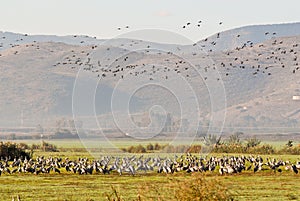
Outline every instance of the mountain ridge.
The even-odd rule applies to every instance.
[[[20,122],[32,126],[39,124],[44,125],[52,125],[58,119],[64,117],[72,118],[72,92],[75,79],[79,69],[89,68],[96,80],[98,75],[102,75],[99,70],[107,65],[113,70],[119,65],[137,65],[158,60],[164,61],[170,55],[166,53],[160,54],[154,51],[147,55],[147,45],[139,51],[133,52],[128,51],[127,47],[136,42],[129,41],[123,46],[114,46],[109,43],[105,46],[96,47],[100,55],[98,59],[93,45],[67,44],[60,42],[35,42],[12,47],[0,51],[0,67],[1,71],[0,80],[0,106],[0,116],[1,120],[0,126],[20,126]],[[203,102],[201,118],[205,123],[210,117],[210,102],[207,90],[204,87],[206,82],[210,81],[210,73],[216,67],[219,71],[224,84],[227,96],[227,115],[225,123],[226,127],[237,128],[250,126],[254,128],[261,127],[288,127],[297,128],[300,122],[296,120],[300,118],[297,106],[298,102],[292,100],[292,96],[300,93],[299,82],[299,73],[293,73],[298,58],[296,54],[299,50],[300,34],[298,36],[269,38],[262,42],[236,50],[215,50],[207,53],[192,46],[186,46],[175,53],[180,53],[193,63],[201,63],[198,70],[209,80],[198,80],[191,71],[190,75],[195,81],[194,86],[198,86],[197,93]],[[149,89],[153,94],[153,101],[147,92],[140,92],[134,95],[136,105],[142,106],[134,109],[138,113],[157,101],[162,104],[164,100],[155,89]],[[100,115],[107,115],[106,108],[110,108],[110,99],[100,99],[104,96],[110,96],[113,90],[114,79],[113,75],[106,79],[105,85],[100,89],[107,92],[98,95],[99,101],[103,104],[98,111]],[[129,57],[128,61],[120,63],[107,60],[118,56],[122,52]],[[213,64],[202,61],[202,57],[209,57],[213,60]],[[174,56],[167,63],[172,65],[179,61]],[[172,101],[167,103],[169,108],[178,107]],[[101,60],[102,67],[97,67],[97,59]],[[90,78],[87,85],[94,85],[94,81]],[[228,40],[221,35],[219,40]],[[177,81],[169,76],[170,82]],[[123,90],[124,98],[126,98],[126,90]],[[207,69],[200,66],[210,65]],[[281,68],[283,61],[286,66]],[[259,70],[258,65],[265,69]],[[22,121],[21,116],[26,116]],[[183,92],[180,96],[186,96]],[[281,51],[286,51],[285,55]],[[147,73],[146,78],[150,77]],[[196,55],[191,54],[193,51]]]

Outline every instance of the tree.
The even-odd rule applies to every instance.
[[[246,140],[246,145],[249,149],[249,147],[254,147],[258,146],[261,142],[260,140],[255,137],[254,138],[250,138]]]
[[[41,147],[44,152],[46,151],[49,152],[58,152],[58,150],[56,146],[47,142],[43,141],[42,142],[42,147]]]
[[[208,134],[208,135],[203,137],[204,141],[204,143],[206,146],[217,145],[215,146],[220,145],[222,144],[221,141],[221,136],[217,137],[216,135]]]
[[[235,132],[233,135],[229,136],[228,144],[229,142],[229,144],[233,144],[238,145],[236,144],[241,144],[240,140],[240,136],[244,134],[241,132]]]
[[[293,145],[293,141],[291,140],[289,140],[286,145],[288,147],[292,147]]]

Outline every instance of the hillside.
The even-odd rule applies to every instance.
[[[245,45],[249,46],[264,42],[273,38],[283,37],[287,37],[300,35],[300,23],[290,23],[286,24],[279,24],[261,25],[257,25],[247,26],[229,30],[219,33],[207,38],[207,41],[203,40],[199,41],[197,45],[202,46],[207,51],[211,50],[216,51],[232,50],[241,47]]]
[[[220,41],[223,45],[206,54],[200,46],[181,46],[181,50],[177,50],[176,55],[153,48],[148,48],[150,42],[128,40],[124,39],[95,45],[96,39],[89,38],[84,46],[77,37],[51,38],[56,42],[46,42],[49,38],[34,42],[27,41],[14,47],[5,46],[0,52],[0,67],[1,71],[0,80],[0,127],[35,126],[39,124],[46,126],[54,126],[56,121],[64,117],[72,119],[72,95],[75,100],[75,114],[88,119],[93,117],[95,111],[102,127],[115,127],[111,115],[111,98],[113,94],[113,112],[121,117],[127,109],[125,103],[130,100],[129,108],[132,115],[136,117],[134,121],[146,126],[148,121],[147,112],[152,106],[159,105],[163,107],[165,113],[171,113],[175,119],[181,117],[190,120],[194,113],[199,116],[202,125],[206,125],[212,116],[222,116],[226,110],[225,131],[244,131],[255,130],[259,132],[263,129],[267,132],[291,132],[300,127],[299,101],[293,100],[292,97],[300,94],[299,80],[300,76],[298,55],[300,43],[299,23],[290,25],[258,26],[238,29],[221,33]],[[236,43],[231,43],[228,37],[232,37],[240,32],[242,40],[251,38],[253,45],[235,49]],[[222,94],[224,89],[226,97],[226,108],[222,108],[223,102],[212,111],[212,106],[223,99]],[[80,119],[85,123],[85,127],[98,127],[94,121]],[[278,33],[274,38],[265,37],[265,30]],[[198,97],[199,111],[195,110],[194,97]],[[164,44],[150,43],[154,46],[164,49]],[[176,49],[177,45],[166,45],[165,49]],[[134,45],[138,46],[136,51],[129,51]],[[216,99],[214,103],[210,101],[212,96]],[[161,108],[156,108],[158,113],[162,112]],[[168,87],[158,87],[157,83]],[[254,30],[262,30],[256,34]],[[123,45],[117,45],[121,40]],[[191,86],[192,92],[187,86]],[[94,109],[94,99],[96,104]],[[218,126],[223,122],[218,122]]]

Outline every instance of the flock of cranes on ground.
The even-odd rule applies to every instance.
[[[244,172],[253,172],[264,171],[277,172],[290,171],[298,174],[300,167],[300,161],[293,163],[289,161],[284,161],[280,159],[272,158],[268,158],[264,159],[259,156],[223,156],[219,157],[194,155],[188,153],[180,156],[168,157],[163,158],[159,157],[151,157],[140,155],[136,155],[123,157],[113,156],[104,156],[99,160],[91,160],[87,158],[80,158],[76,160],[72,160],[68,158],[62,159],[63,158],[52,157],[46,158],[42,156],[35,159],[24,159],[16,158],[12,161],[2,158],[0,162],[0,175],[7,174],[12,174],[31,173],[36,175],[43,174],[61,174],[59,173],[84,175],[87,174],[113,174],[115,173],[121,175],[125,173],[131,175],[151,173],[155,172],[160,173],[172,174],[176,172],[185,172],[189,173],[194,172],[218,172],[222,175],[227,174],[238,174]]]

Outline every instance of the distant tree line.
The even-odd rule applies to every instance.
[[[289,140],[284,147],[278,149],[268,144],[261,144],[261,140],[260,140],[255,137],[246,139],[242,142],[240,137],[244,133],[238,132],[230,136],[227,140],[223,141],[220,136],[212,135],[208,135],[203,137],[203,144],[185,145],[161,145],[157,143],[153,144],[149,143],[148,145],[144,146],[143,145],[131,146],[127,148],[122,148],[123,152],[134,153],[152,153],[160,151],[166,153],[198,153],[202,152],[221,153],[229,153],[252,154],[283,154],[300,155],[300,143],[298,146],[294,146],[292,140]]]
[[[48,152],[56,152],[60,151],[56,148],[58,147],[54,145],[44,141],[43,140],[41,144],[33,144],[31,147],[32,150],[38,150]]]
[[[289,140],[285,146],[280,149],[276,149],[276,148],[268,144],[261,144],[261,140],[260,140],[255,137],[246,139],[243,143],[240,137],[244,134],[241,132],[237,132],[230,136],[228,140],[222,141],[221,137],[218,137],[214,135],[208,135],[204,137],[204,142],[205,146],[209,148],[210,152],[217,153],[228,153],[261,154],[284,154],[299,155],[300,153],[300,143],[298,146],[294,146],[292,140]]]

